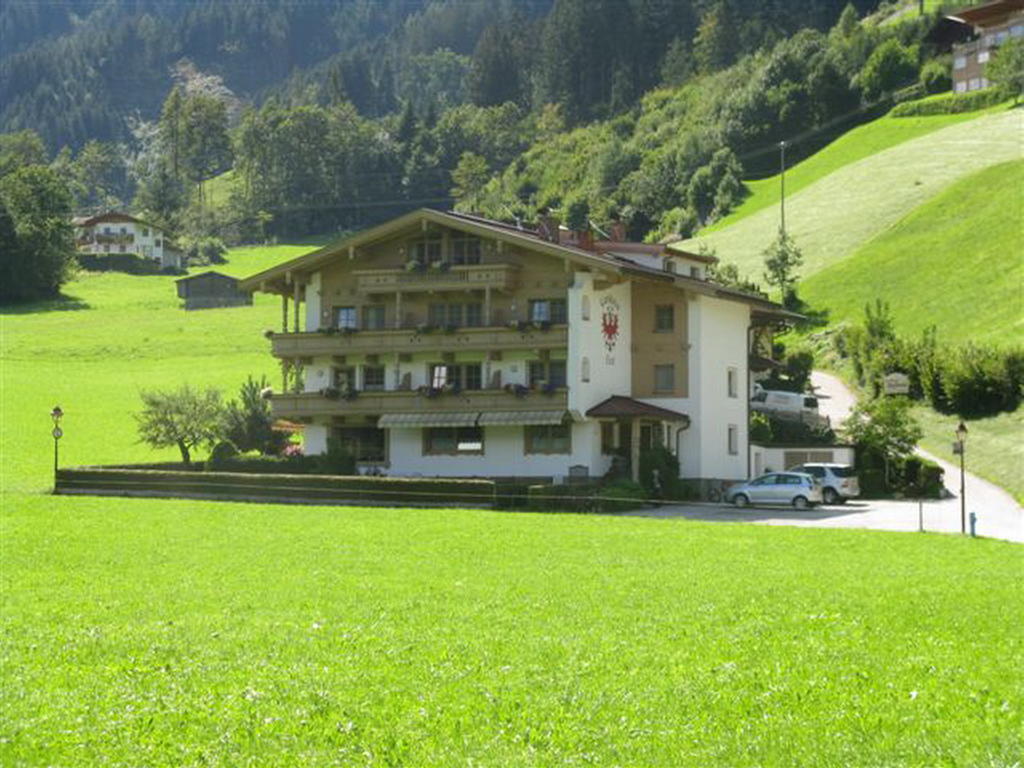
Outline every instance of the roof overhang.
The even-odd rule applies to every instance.
[[[591,418],[643,418],[664,421],[690,422],[690,417],[686,414],[657,406],[624,396],[612,396],[589,409],[585,414]]]
[[[984,27],[999,23],[1019,12],[1024,11],[1024,0],[996,0],[992,2],[966,8],[947,15],[947,18],[977,27]]]

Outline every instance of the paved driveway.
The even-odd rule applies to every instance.
[[[825,528],[860,528],[893,531],[918,531],[921,520],[926,532],[960,533],[960,507],[958,498],[940,501],[926,501],[921,505],[913,501],[852,501],[843,505],[825,506],[803,511],[780,507],[775,508],[765,507],[737,509],[729,506],[708,504],[676,505],[623,513],[627,516],[712,521],[746,522],[767,525],[782,525]],[[1024,518],[1010,510],[988,512],[979,510],[977,514],[976,534],[982,536],[1024,543]]]

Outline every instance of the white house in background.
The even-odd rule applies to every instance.
[[[464,214],[421,209],[243,280],[240,288],[282,296],[282,332],[267,334],[284,372],[284,392],[272,396],[273,411],[279,417],[303,423],[306,453],[324,452],[329,436],[345,441],[363,468],[379,466],[390,475],[525,477],[601,476],[618,460],[636,476],[640,449],[661,443],[679,456],[681,477],[711,483],[748,477],[748,412],[751,341],[762,327],[777,325],[792,316],[770,301],[709,282],[704,271],[714,259],[650,244],[594,239],[590,232],[569,233],[549,219],[536,231]]]
[[[75,229],[76,246],[79,253],[98,254],[128,253],[158,262],[162,268],[182,266],[182,253],[168,243],[164,231],[127,213],[109,212],[89,217],[76,217],[71,221]]]

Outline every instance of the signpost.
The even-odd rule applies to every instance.
[[[904,395],[909,394],[910,388],[910,379],[906,374],[895,372],[887,374],[884,378],[884,391],[886,395],[891,395],[900,394]]]

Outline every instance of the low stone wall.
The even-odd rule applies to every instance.
[[[489,480],[309,475],[264,475],[245,473],[152,470],[99,467],[80,467],[57,470],[55,490],[56,494],[143,497],[193,498],[282,503],[327,504],[356,504],[364,506],[451,507],[490,508],[495,504],[495,483]]]

